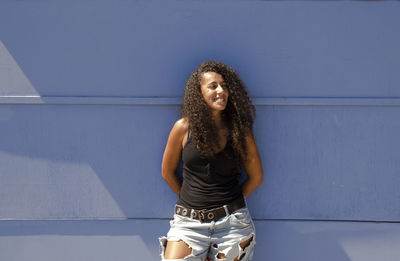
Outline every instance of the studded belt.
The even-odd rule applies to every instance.
[[[246,206],[246,204],[243,197],[239,197],[239,198],[228,204],[223,206],[211,209],[204,209],[202,210],[187,208],[176,204],[174,213],[181,216],[188,217],[194,219],[198,219],[201,223],[206,222],[216,221],[221,218],[225,216],[229,215],[235,211]]]

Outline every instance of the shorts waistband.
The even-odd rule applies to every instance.
[[[239,197],[239,198],[230,203],[217,208],[200,210],[196,209],[188,208],[179,205],[175,205],[175,209],[174,213],[181,216],[188,217],[194,219],[198,219],[201,223],[206,222],[216,221],[221,218],[231,214],[235,211],[247,206],[243,197]]]

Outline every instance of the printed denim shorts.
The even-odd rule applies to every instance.
[[[206,260],[207,256],[212,260],[234,260],[237,256],[239,261],[248,261],[252,259],[255,242],[255,227],[248,208],[244,207],[216,221],[201,223],[199,220],[174,214],[174,219],[170,221],[170,229],[166,237],[159,237],[161,248],[161,260],[173,260],[202,261]],[[182,259],[164,259],[164,252],[167,241],[181,241],[185,242],[191,249],[192,253]],[[242,248],[239,244],[247,240],[251,242]]]

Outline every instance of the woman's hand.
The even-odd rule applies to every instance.
[[[170,133],[164,152],[162,162],[162,176],[174,192],[179,196],[181,186],[181,182],[176,175],[175,172],[179,162],[183,146],[183,142],[188,130],[188,121],[184,118],[180,118],[174,125]]]
[[[242,192],[245,198],[252,193],[258,186],[262,184],[263,180],[263,171],[261,162],[254,138],[254,135],[250,132],[246,137],[247,157],[243,161],[244,165],[248,178],[242,185]]]

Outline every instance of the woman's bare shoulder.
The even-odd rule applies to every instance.
[[[183,136],[187,133],[189,126],[189,122],[187,118],[185,117],[178,119],[175,123],[173,127],[171,132],[172,132],[177,135],[181,137],[185,137]]]
[[[179,119],[175,122],[174,129],[175,127],[180,130],[178,131],[186,132],[188,130],[189,126],[189,122],[188,118],[184,117]]]

